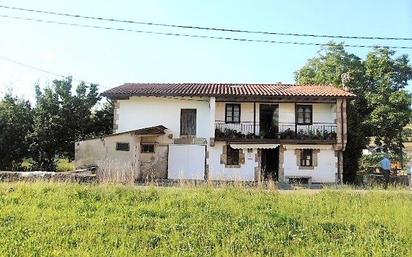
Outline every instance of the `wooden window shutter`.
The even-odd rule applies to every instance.
[[[181,109],[180,131],[180,134],[183,135],[196,136],[196,109]]]

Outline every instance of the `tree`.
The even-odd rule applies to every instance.
[[[365,95],[368,103],[368,109],[371,117],[364,122],[370,132],[376,136],[375,141],[376,145],[385,145],[392,150],[397,151],[402,148],[402,132],[404,128],[411,120],[412,113],[410,108],[411,102],[411,94],[406,91],[405,87],[410,79],[412,79],[412,68],[406,55],[394,59],[395,52],[385,48],[377,48],[368,55],[364,63],[366,70],[366,83],[368,87],[368,91]]]
[[[365,130],[362,124],[368,115],[367,108],[367,102],[365,96],[366,85],[365,82],[365,69],[361,59],[355,55],[346,52],[342,44],[331,43],[326,47],[321,49],[318,53],[319,56],[308,60],[307,64],[295,73],[296,83],[303,84],[331,84],[339,87],[343,87],[342,78],[346,76],[345,86],[358,96],[357,98],[350,102],[347,108],[348,122],[348,140],[344,157],[344,168],[343,175],[345,182],[354,182],[359,161],[363,149],[367,143]]]
[[[367,58],[363,61],[358,57],[345,51],[344,47],[340,44],[331,43],[320,51],[318,57],[310,59],[306,65],[296,72],[296,79],[298,83],[304,84],[308,83],[331,84],[340,87],[346,86],[358,96],[348,107],[348,141],[346,150],[344,154],[344,177],[347,182],[354,181],[362,148],[367,144],[367,137],[375,136],[375,143],[379,145],[385,145],[393,152],[402,157],[403,138],[402,133],[403,129],[411,120],[411,95],[404,88],[412,77],[412,68],[406,55],[395,58],[395,52],[385,48],[377,48],[368,54]]]
[[[93,116],[93,134],[96,136],[100,136],[107,135],[113,133],[114,104],[112,101],[108,100],[102,104],[101,108],[94,111]]]
[[[19,98],[15,97],[9,92],[0,102],[0,170],[13,170],[18,169],[23,158],[29,155],[29,144],[27,135],[31,133],[33,120],[32,117],[32,109],[29,102]]]
[[[56,157],[66,157],[70,159],[74,159],[74,142],[90,137],[94,136],[108,130],[109,126],[111,130],[111,120],[108,124],[107,110],[97,110],[93,113],[95,107],[101,98],[98,93],[98,85],[81,83],[76,87],[74,95],[73,92],[72,80],[70,77],[63,80],[54,80],[51,87],[46,87],[42,92],[38,84],[36,87],[36,106],[34,116],[34,129],[31,135],[32,143],[31,147],[36,154],[36,159],[41,165],[43,169],[54,170],[54,161]]]

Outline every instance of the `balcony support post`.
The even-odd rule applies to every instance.
[[[297,138],[298,131],[297,130],[298,117],[297,116],[297,105],[295,101],[294,105],[294,109],[295,123],[295,138]]]
[[[256,102],[253,102],[253,132],[255,136],[256,134]]]
[[[215,97],[210,97],[209,104],[209,117],[210,123],[209,132],[210,136],[209,141],[210,146],[214,146],[215,136],[215,121],[216,117],[215,113],[216,105],[216,101]]]

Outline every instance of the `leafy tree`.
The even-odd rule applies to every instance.
[[[362,150],[367,143],[365,130],[361,122],[368,116],[367,107],[367,102],[365,96],[366,85],[365,82],[365,69],[361,59],[355,55],[347,52],[341,44],[330,43],[327,47],[323,48],[318,52],[318,56],[309,60],[307,64],[295,73],[296,81],[300,84],[330,84],[339,87],[343,87],[342,78],[346,78],[345,84],[351,91],[357,95],[357,98],[350,102],[347,108],[348,122],[348,140],[344,157],[344,180],[347,182],[353,182],[356,176],[356,172],[358,168],[358,161],[362,154]]]
[[[94,111],[93,116],[93,132],[95,136],[101,136],[111,134],[113,133],[113,126],[114,104],[112,101],[108,100],[102,104],[101,108],[98,109]]]
[[[72,78],[61,80],[55,80],[51,86],[46,88],[42,91],[38,85],[36,87],[36,105],[34,117],[34,130],[31,136],[32,142],[31,146],[36,155],[37,162],[40,162],[43,169],[54,170],[54,161],[57,156],[72,159],[74,158],[74,146],[75,142],[101,133],[108,130],[109,126],[111,130],[111,121],[107,124],[106,110],[97,110],[93,113],[94,108],[100,100],[98,92],[98,85],[81,83],[77,86],[73,94]]]
[[[23,158],[29,155],[29,144],[27,136],[32,130],[33,121],[32,118],[32,109],[29,102],[15,97],[8,93],[0,102],[0,170],[14,170],[19,168],[19,165]]]
[[[386,145],[392,152],[402,156],[403,138],[402,130],[411,120],[411,95],[404,88],[412,77],[412,68],[406,55],[395,58],[395,52],[385,48],[377,48],[370,52],[364,61],[355,55],[347,53],[341,44],[330,43],[330,45],[320,51],[318,57],[310,59],[306,65],[296,72],[296,79],[298,83],[305,84],[309,83],[330,84],[340,87],[347,87],[358,96],[348,107],[348,142],[344,157],[344,177],[348,182],[354,181],[362,149],[366,146],[366,137],[375,136],[377,145]]]
[[[367,58],[364,64],[366,69],[366,82],[369,89],[365,95],[368,103],[368,110],[370,113],[370,118],[364,121],[372,135],[376,135],[375,142],[378,145],[385,145],[394,150],[402,147],[402,131],[407,124],[411,121],[412,112],[410,108],[411,102],[411,94],[406,91],[405,87],[410,79],[412,79],[412,66],[409,65],[408,57],[405,54],[398,58],[394,58],[395,52],[385,48],[378,48],[368,54]]]

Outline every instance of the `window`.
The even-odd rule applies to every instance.
[[[117,142],[116,145],[116,150],[119,151],[129,151],[130,149],[129,143],[123,143]]]
[[[312,123],[312,106],[310,105],[298,105],[296,106],[296,110],[297,124],[300,125],[311,125]]]
[[[141,152],[144,153],[154,153],[154,144],[142,144],[141,147]]]
[[[196,135],[196,109],[181,109],[180,131],[180,132],[181,133],[179,134],[189,136],[187,135],[194,136]]]
[[[226,104],[225,113],[225,122],[228,123],[240,123],[240,104]]]
[[[227,148],[227,165],[239,165],[239,149],[234,149],[228,145]]]
[[[300,166],[305,167],[312,167],[313,165],[313,150],[311,149],[305,149],[301,150]]]

